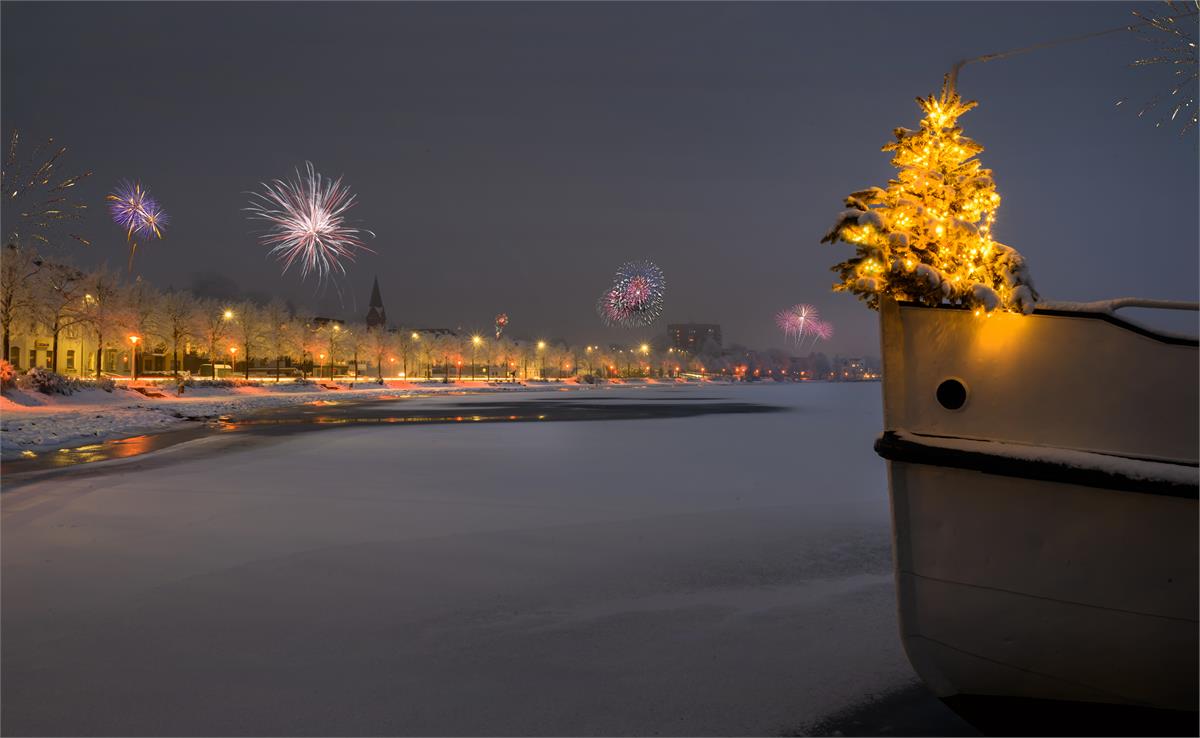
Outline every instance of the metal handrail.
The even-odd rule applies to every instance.
[[[1167,300],[1161,299],[1129,297],[1107,300],[1079,303],[1038,302],[1037,307],[1041,309],[1060,310],[1066,310],[1078,312],[1102,312],[1110,314],[1122,308],[1141,308],[1200,311],[1200,302]]]

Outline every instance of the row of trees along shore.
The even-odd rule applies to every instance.
[[[94,376],[102,377],[104,350],[131,351],[131,337],[137,337],[136,351],[169,356],[173,375],[187,365],[208,364],[213,377],[218,364],[228,363],[245,377],[289,374],[332,376],[339,371],[367,378],[506,379],[587,375],[604,376],[673,376],[683,372],[737,375],[798,375],[797,362],[783,351],[709,347],[689,356],[668,347],[665,335],[628,346],[577,345],[532,339],[495,338],[490,332],[449,334],[402,328],[371,330],[363,323],[342,323],[300,315],[284,301],[222,301],[200,298],[185,290],[159,290],[147,282],[104,267],[88,271],[42,258],[32,249],[5,245],[0,262],[0,324],[3,330],[3,356],[8,362],[12,336],[35,333],[52,339],[53,371],[59,372],[59,341],[84,336],[95,346]],[[809,358],[808,377],[822,377],[830,364],[820,353]]]

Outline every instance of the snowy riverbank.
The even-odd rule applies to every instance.
[[[412,408],[482,412],[481,406],[538,407],[545,422],[329,425],[325,430],[198,440],[157,461],[44,477],[7,492],[3,500],[4,732],[13,735],[736,735],[829,734],[841,727],[834,717],[913,693],[923,716],[908,735],[971,733],[917,684],[897,637],[885,464],[870,450],[881,423],[879,385],[817,383],[524,391],[510,396],[414,399]],[[577,406],[606,419],[615,405],[711,409],[707,412],[590,421],[543,406]],[[859,727],[861,734],[894,734],[895,712]],[[721,404],[774,408],[769,412],[714,411]]]
[[[27,390],[13,390],[0,396],[0,457],[6,460],[85,443],[169,430],[187,423],[269,409],[330,400],[345,401],[384,399],[452,392],[513,392],[562,388],[581,388],[576,384],[490,384],[482,382],[467,382],[450,384],[390,382],[383,386],[373,383],[360,382],[355,385],[339,382],[337,390],[311,384],[300,385],[263,383],[257,386],[188,388],[183,396],[176,396],[173,389],[164,387],[165,398],[154,398],[120,387],[111,392],[89,389],[69,395],[47,395]]]

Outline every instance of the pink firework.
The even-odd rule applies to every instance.
[[[263,185],[263,191],[256,194],[248,210],[250,217],[266,221],[270,225],[259,241],[282,262],[284,273],[295,263],[299,262],[302,280],[313,272],[320,282],[335,274],[345,274],[345,261],[352,261],[358,251],[371,251],[362,240],[364,235],[375,235],[369,231],[352,227],[345,221],[346,213],[355,204],[355,197],[341,179],[331,180],[316,172],[312,163],[306,163],[306,172],[303,177],[297,169],[295,178],[288,181],[278,180]]]
[[[775,319],[778,327],[784,332],[786,337],[790,339],[798,340],[799,336],[800,328],[798,321],[794,313],[791,309],[778,312]]]
[[[816,326],[821,323],[817,309],[811,305],[805,304],[798,304],[781,312],[776,315],[776,323],[787,337],[798,342],[808,336],[815,335]]]
[[[606,325],[623,325],[630,317],[630,311],[623,299],[623,292],[620,287],[614,287],[603,294],[597,303],[597,311]]]
[[[834,330],[832,326],[829,322],[821,320],[812,320],[810,323],[810,332],[818,338],[822,340],[828,340],[834,335]]]

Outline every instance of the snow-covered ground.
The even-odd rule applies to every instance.
[[[454,384],[393,382],[383,388],[372,383],[338,384],[343,390],[329,390],[319,386],[287,384],[221,388],[197,387],[187,389],[184,395],[178,397],[170,387],[163,385],[164,398],[152,398],[121,387],[113,391],[87,390],[70,395],[47,395],[32,391],[12,391],[0,396],[0,459],[18,458],[26,451],[41,453],[63,447],[170,429],[188,423],[188,418],[213,418],[223,415],[240,415],[258,410],[306,403],[324,399],[364,399],[447,392],[501,392],[539,389],[539,385],[529,386],[470,382]]]
[[[884,464],[870,450],[880,426],[879,384],[609,388],[588,393],[531,392],[508,396],[439,397],[406,401],[434,406],[486,402],[566,401],[687,403],[736,401],[787,407],[783,412],[608,421],[346,426],[289,435],[204,438],[167,449],[157,461],[113,464],[29,483],[2,496],[3,733],[7,734],[580,735],[763,735],[802,731],[831,714],[916,683],[897,638]]]

